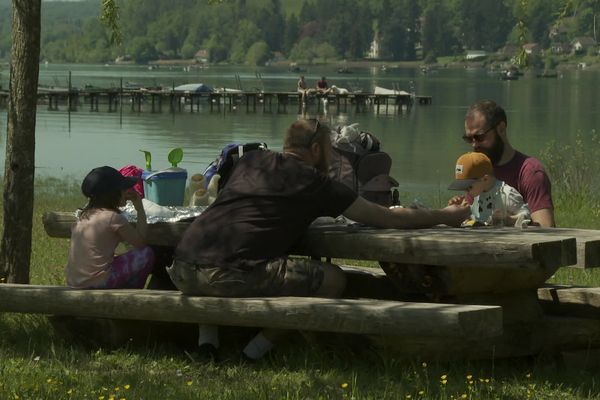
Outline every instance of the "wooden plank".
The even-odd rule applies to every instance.
[[[51,314],[90,317],[144,320],[214,324],[219,325],[264,327],[364,334],[373,334],[462,337],[487,337],[502,334],[502,308],[497,306],[485,306],[398,302],[375,300],[362,300],[286,297],[262,298],[237,298],[187,297],[176,291],[130,290],[79,290],[58,286],[44,286],[9,284],[1,284],[0,289],[0,311],[11,312]]]
[[[534,290],[543,285],[554,273],[556,269],[540,268],[534,269],[530,268],[514,269],[498,268],[488,265],[480,267],[446,266],[440,266],[400,263],[381,263],[382,268],[396,287],[398,294],[429,294],[439,296],[452,296],[472,294],[484,294],[488,296],[499,293],[512,293],[519,290],[530,289]]]
[[[586,318],[592,318],[600,320],[600,287],[584,287],[553,285],[548,285],[537,290],[538,298],[544,310],[547,314],[576,316]]]
[[[543,354],[558,354],[563,351],[596,348],[600,348],[600,324],[597,320],[567,317],[546,317],[529,323],[525,322],[514,324],[505,325],[503,334],[499,337],[476,339],[468,339],[460,340],[450,337],[442,337],[435,339],[426,337],[370,336],[373,344],[387,354],[392,354],[398,358],[445,361],[511,358]]]
[[[446,227],[413,230],[383,229],[355,226],[312,226],[293,249],[292,254],[313,256],[446,266],[488,267],[514,269],[542,269],[552,272],[559,267],[576,263],[576,242],[572,236],[550,235],[535,230],[507,228],[487,229],[462,229]],[[190,222],[158,223],[149,225],[149,243],[157,245],[175,246]],[[69,237],[71,224],[75,221],[72,213],[54,213],[45,213],[43,220],[46,231],[51,237]]]
[[[581,229],[569,228],[546,228],[532,227],[531,230],[536,230],[549,236],[560,235],[558,236],[569,235],[576,238],[577,254],[577,262],[571,267],[580,268],[591,268],[600,267],[600,230]]]

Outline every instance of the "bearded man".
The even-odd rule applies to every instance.
[[[305,296],[340,297],[346,284],[344,272],[336,265],[304,258],[288,258],[289,253],[294,244],[318,216],[336,217],[342,214],[355,221],[378,227],[393,228],[407,228],[428,227],[438,224],[457,226],[469,215],[469,207],[454,205],[438,210],[400,208],[389,209],[363,199],[343,184],[333,180],[327,176],[331,152],[330,129],[316,120],[301,119],[291,124],[285,135],[283,152],[261,151],[248,152],[239,160],[215,202],[194,221],[183,235],[175,251],[173,264],[168,270],[174,284],[186,295],[230,297],[281,296]],[[274,340],[281,334],[281,330],[265,329],[249,342],[241,356],[246,359],[257,360],[272,348]],[[202,325],[199,342],[201,350],[215,354],[219,344],[216,328]]]
[[[482,100],[472,105],[468,110],[465,117],[465,133],[462,138],[472,147],[473,151],[481,152],[487,155],[493,164],[496,178],[505,182],[516,189],[523,197],[531,212],[532,221],[544,227],[555,227],[554,210],[551,192],[551,183],[541,163],[535,158],[524,154],[514,149],[509,142],[507,135],[507,118],[504,109],[493,101],[489,100]],[[448,204],[455,204],[457,199],[452,199]]]

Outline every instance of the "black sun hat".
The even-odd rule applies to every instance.
[[[117,170],[109,166],[103,166],[101,167],[95,168],[88,173],[84,179],[81,186],[82,193],[87,197],[91,198],[112,191],[128,189],[134,186],[139,179],[135,177],[125,177]]]

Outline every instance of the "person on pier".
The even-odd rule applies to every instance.
[[[551,184],[543,165],[535,158],[524,154],[514,149],[508,140],[507,125],[507,117],[503,108],[492,100],[482,100],[470,106],[465,116],[463,140],[471,146],[473,151],[485,153],[494,165],[494,175],[514,188],[522,195],[529,208],[533,222],[544,227],[555,227],[554,210],[551,192]],[[449,205],[462,202],[462,195],[449,200]]]
[[[315,120],[301,119],[292,123],[285,134],[283,152],[263,151],[248,152],[239,160],[228,181],[213,204],[194,221],[184,233],[175,250],[174,261],[168,271],[175,286],[186,295],[227,297],[296,296],[341,297],[347,281],[342,269],[335,265],[305,258],[289,258],[289,251],[316,218],[323,216],[336,217],[341,214],[357,222],[383,228],[410,228],[429,227],[439,224],[458,226],[470,213],[469,206],[455,205],[440,209],[387,208],[368,201],[343,184],[327,176],[331,154],[330,128]],[[284,331],[273,329],[264,329],[243,348],[242,357],[253,360],[259,359],[270,350]],[[203,354],[216,356],[219,343],[216,327],[201,325],[199,343]]]
[[[306,103],[307,97],[309,93],[310,90],[305,80],[304,75],[301,75],[297,83],[297,91],[302,94],[302,103]]]
[[[323,75],[319,81],[317,81],[316,86],[317,92],[320,94],[328,94],[330,93],[330,89],[326,79]]]

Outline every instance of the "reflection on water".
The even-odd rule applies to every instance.
[[[515,147],[534,155],[550,140],[568,144],[578,132],[584,136],[599,126],[597,89],[600,73],[592,71],[567,71],[562,79],[538,79],[526,77],[517,81],[503,81],[483,70],[440,70],[433,74],[422,75],[418,69],[395,69],[384,72],[379,69],[355,69],[353,74],[336,74],[334,68],[312,67],[304,74],[310,86],[324,74],[331,85],[371,91],[374,86],[408,88],[413,84],[417,94],[433,96],[433,105],[417,106],[400,114],[394,106],[378,115],[373,112],[356,113],[350,105],[345,113],[337,113],[335,106],[330,105],[326,118],[332,125],[358,122],[362,128],[373,133],[381,139],[384,148],[393,158],[392,174],[401,184],[401,190],[434,193],[444,191],[453,174],[453,164],[457,156],[468,149],[461,141],[464,114],[469,104],[480,98],[493,98],[505,106],[509,120],[509,138]],[[298,117],[296,104],[288,106],[287,113],[264,113],[260,106],[255,113],[247,113],[244,105],[232,112],[210,112],[208,104],[203,104],[199,113],[184,111],[171,114],[165,106],[162,113],[150,113],[148,104],[140,114],[125,106],[122,113],[107,113],[107,106],[101,104],[98,112],[90,112],[86,105],[69,114],[63,105],[59,111],[48,111],[45,105],[38,106],[36,163],[38,175],[80,177],[95,166],[106,164],[118,167],[131,163],[143,167],[144,159],[139,149],[152,151],[154,168],[168,167],[167,154],[170,149],[181,146],[184,150],[184,159],[181,165],[192,173],[201,172],[227,142],[265,141],[271,149],[280,149],[285,128]],[[179,68],[162,68],[151,70],[143,67],[63,66],[41,66],[40,84],[67,86],[68,70],[72,71],[72,85],[78,87],[88,84],[101,87],[119,87],[120,81],[140,83],[145,86],[166,86],[202,82],[214,87],[236,87],[237,77],[244,90],[295,91],[297,76],[283,69],[265,68],[258,73],[250,68],[221,67],[184,72]],[[1,153],[0,165],[4,166],[4,148],[6,133],[6,111],[0,112]]]

